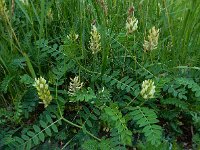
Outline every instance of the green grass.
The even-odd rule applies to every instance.
[[[176,148],[176,142],[181,145],[186,141],[180,136],[187,136],[188,128],[193,129],[191,137],[188,136],[188,147],[192,146],[198,149],[199,133],[199,99],[197,90],[200,83],[200,14],[200,0],[194,0],[73,0],[27,0],[27,4],[19,0],[12,1],[0,0],[0,129],[8,125],[4,133],[0,132],[0,146],[7,149],[10,141],[6,145],[5,136],[10,134],[10,138],[19,137],[32,128],[31,125],[39,125],[38,121],[48,114],[52,114],[53,122],[47,123],[47,128],[55,124],[64,140],[58,138],[59,134],[54,134],[50,136],[45,136],[45,141],[52,140],[55,147],[63,147],[62,142],[66,143],[65,147],[73,149],[90,146],[96,142],[92,141],[85,143],[81,141],[76,144],[78,139],[101,139],[100,147],[107,144],[111,147],[115,147],[110,143],[105,143],[107,138],[114,138],[116,130],[120,135],[121,124],[126,133],[130,130],[135,138],[142,132],[133,120],[123,122],[130,110],[126,107],[144,106],[155,111],[160,125],[163,129],[162,142],[166,147],[171,144]],[[44,109],[37,96],[37,92],[32,86],[34,79],[43,76],[48,82],[53,98],[52,105]],[[153,79],[156,83],[158,97],[150,101],[144,101],[139,94],[142,82],[147,79]],[[84,84],[84,89],[78,95],[75,103],[71,103],[68,93],[68,87],[70,83],[70,78],[73,78],[78,75]],[[160,30],[157,48],[149,52],[143,52],[144,39],[146,41],[150,29],[154,26]],[[101,51],[93,56],[90,46],[91,24],[96,24],[98,31],[101,36]],[[131,34],[127,34],[126,27],[126,22],[128,15],[128,9],[134,5],[134,14],[138,21],[138,29]],[[97,115],[97,122],[93,121],[87,122],[95,109],[108,117],[117,114],[122,116],[115,117],[122,123],[116,128],[115,119],[106,119]],[[143,135],[137,139],[131,141],[132,144],[121,143],[117,146],[136,147],[142,149],[145,139]],[[172,97],[185,102],[189,110],[182,110],[179,104],[174,106],[174,100],[171,104],[161,103],[160,100],[166,100]],[[78,34],[78,39],[74,41],[67,38],[68,34]],[[178,116],[162,116],[162,110],[166,113],[170,111]],[[132,81],[128,82],[129,78],[137,83],[130,85],[131,92],[125,90]],[[112,115],[105,111],[104,105],[114,110]],[[64,132],[64,125],[58,124],[60,120],[67,126],[69,133]],[[43,148],[47,142],[40,144],[35,144],[35,148]],[[100,131],[106,126],[110,129],[108,133]],[[29,139],[23,148],[28,149],[30,145]],[[184,79],[187,84],[179,83],[179,78]],[[181,97],[186,94],[187,100]],[[66,125],[69,123],[76,128]],[[195,118],[192,114],[197,115],[195,123]],[[85,99],[80,102],[78,98]],[[94,127],[89,127],[91,122]],[[68,111],[72,107],[72,111]],[[96,103],[91,102],[96,100]]]

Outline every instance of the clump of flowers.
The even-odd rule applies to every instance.
[[[75,33],[69,33],[71,34],[67,35],[67,39],[71,41],[76,41],[78,39],[79,35]]]
[[[101,41],[100,43],[101,38],[100,34],[97,30],[96,26],[94,25],[92,25],[92,29],[90,35],[91,33],[90,40],[90,49],[92,50],[92,54],[94,54],[98,53],[101,49]]]
[[[155,90],[155,86],[153,80],[146,80],[144,81],[143,81],[142,85],[142,89],[140,93],[143,98],[146,99],[154,98],[154,95],[156,91]]]
[[[71,77],[70,79],[71,81],[68,89],[70,90],[68,92],[70,96],[74,96],[76,92],[80,90],[82,88],[83,84],[83,82],[80,82],[80,79],[77,75],[76,77],[72,79]]]
[[[52,97],[49,90],[48,85],[46,82],[46,80],[42,77],[38,78],[39,79],[35,78],[35,82],[33,86],[36,87],[38,94],[39,98],[43,101],[44,105],[44,107],[47,107],[50,103],[52,101]]]
[[[127,34],[129,34],[137,30],[138,26],[138,21],[136,17],[135,19],[134,12],[134,7],[132,7],[129,9],[128,16],[126,22],[126,26]]]
[[[159,35],[159,29],[156,29],[155,26],[153,27],[149,30],[148,40],[144,40],[144,42],[143,47],[145,52],[153,50],[157,48]]]
[[[128,35],[129,34],[137,30],[138,26],[138,20],[134,17],[128,17],[126,23],[126,27]]]

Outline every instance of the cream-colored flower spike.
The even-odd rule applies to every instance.
[[[129,34],[137,30],[138,26],[138,22],[137,17],[136,19],[133,15],[132,17],[128,17],[126,23],[126,29],[128,34]]]
[[[68,89],[70,90],[68,92],[70,96],[74,96],[76,92],[80,90],[82,88],[83,84],[83,82],[80,82],[80,80],[78,76],[77,75],[74,79],[70,78],[71,81]]]
[[[79,35],[75,33],[69,33],[71,34],[67,35],[67,39],[68,39],[72,41],[76,41],[78,39]]]
[[[137,30],[138,26],[138,21],[136,17],[135,19],[134,13],[134,9],[136,9],[132,6],[131,6],[128,11],[128,16],[126,22],[126,26],[127,34],[133,33],[133,32]]]
[[[153,81],[151,80],[147,80],[143,81],[142,85],[142,89],[140,93],[143,98],[146,99],[154,98],[154,95],[156,91],[155,90],[155,86]]]
[[[36,87],[38,94],[39,98],[43,101],[44,105],[44,107],[47,107],[50,103],[52,101],[52,97],[48,88],[48,84],[47,84],[45,79],[42,77],[38,78],[39,79],[35,78],[35,82],[33,86]]]
[[[159,36],[159,29],[156,29],[155,26],[153,27],[149,30],[148,40],[144,40],[144,42],[143,47],[145,52],[150,51],[151,51],[157,48]]]
[[[99,31],[98,33],[96,26],[94,25],[92,25],[92,29],[90,35],[91,33],[90,40],[90,48],[92,52],[92,54],[95,54],[99,52],[100,50],[101,52],[101,40],[100,42],[101,38]]]

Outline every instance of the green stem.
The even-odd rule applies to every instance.
[[[57,90],[58,92],[57,87],[57,82],[56,85],[56,97],[55,97],[58,108],[59,113],[62,118],[62,114],[59,103],[58,102],[58,94]]]
[[[61,119],[67,123],[71,125],[80,129],[83,129],[83,127],[72,122],[63,117],[59,104],[57,98],[58,100],[57,89],[57,84],[56,86],[56,99],[55,97],[58,107],[59,113],[61,117],[59,118]],[[101,141],[101,139],[100,139],[88,131],[86,129],[86,133],[95,139],[99,141]]]
[[[82,126],[80,126],[68,120],[62,116],[61,119],[65,121],[67,123],[78,128],[82,129]]]
[[[36,76],[35,72],[31,63],[31,61],[28,56],[24,51],[23,53],[22,53],[26,60],[27,65],[32,77],[33,77],[35,80]]]
[[[80,129],[83,129],[83,127],[76,124],[68,120],[63,117],[60,118],[65,121],[67,123]],[[86,129],[86,133],[92,137],[99,141],[101,141],[101,139],[100,139],[88,131]]]
[[[147,99],[143,101],[139,106],[140,107],[147,101],[149,100]]]
[[[133,100],[128,103],[126,107],[128,107],[139,95],[135,97],[134,96]]]
[[[61,150],[65,149],[68,144],[73,140],[75,136],[69,140],[62,148]]]

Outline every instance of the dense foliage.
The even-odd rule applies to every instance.
[[[71,0],[0,0],[0,149],[26,149],[72,149],[95,150],[117,150],[130,149],[153,150],[200,149],[200,35],[200,0],[194,0]]]

